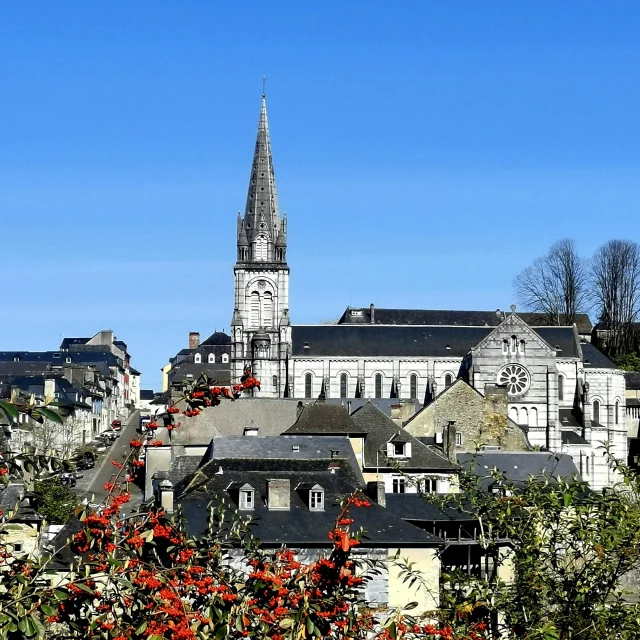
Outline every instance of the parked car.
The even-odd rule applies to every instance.
[[[71,460],[77,470],[86,470],[91,469],[95,467],[95,459],[93,454],[89,452],[80,455],[74,456]]]
[[[75,487],[76,485],[76,477],[74,473],[70,472],[65,472],[67,473],[62,473],[60,476],[62,482],[67,485],[71,487]]]

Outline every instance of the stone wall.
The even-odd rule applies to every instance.
[[[443,392],[429,405],[419,412],[405,424],[406,431],[416,437],[432,437],[441,432],[449,421],[455,421],[456,430],[461,436],[463,442],[456,448],[460,451],[474,451],[482,445],[499,446],[505,450],[520,451],[530,449],[525,432],[516,424],[507,417],[507,400],[504,390],[491,385],[487,388],[488,392],[487,396],[483,396],[462,380],[457,380],[451,387]]]

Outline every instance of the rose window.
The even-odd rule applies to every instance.
[[[530,382],[530,376],[527,370],[519,364],[511,364],[504,367],[498,374],[498,384],[506,386],[509,395],[516,395],[524,393],[529,388]]]

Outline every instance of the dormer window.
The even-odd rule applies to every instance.
[[[72,362],[72,358],[67,356],[65,360],[67,364],[71,363]]]
[[[310,511],[324,511],[324,489],[319,485],[315,485],[310,489],[309,500],[309,507]]]
[[[209,354],[208,355],[208,363],[210,364],[214,364],[215,362],[215,354],[211,353]]]
[[[387,456],[390,458],[411,458],[411,444],[404,442],[398,442],[392,441],[387,443]]]
[[[202,360],[201,354],[195,354],[194,359],[194,363],[199,364],[203,361]]]
[[[229,361],[229,355],[227,354],[223,354],[221,359],[222,363],[228,363]]]
[[[253,510],[255,507],[255,490],[250,484],[245,484],[240,488],[239,495],[239,508],[242,510]]]

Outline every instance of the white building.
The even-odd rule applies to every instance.
[[[543,326],[545,318],[537,314],[504,313],[375,309],[348,309],[337,325],[291,325],[289,314],[289,267],[286,261],[286,217],[280,217],[267,120],[266,105],[263,94],[256,144],[244,217],[238,218],[234,311],[231,325],[233,379],[238,380],[248,365],[262,382],[258,396],[312,398],[318,397],[403,398],[429,401],[460,377],[482,394],[487,384],[507,387],[509,418],[527,429],[530,445],[569,453],[580,471],[597,488],[614,482],[600,448],[608,441],[615,456],[626,461],[625,384],[623,372],[587,341],[585,332],[576,326]]]

